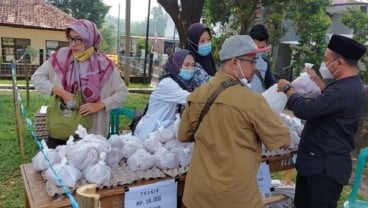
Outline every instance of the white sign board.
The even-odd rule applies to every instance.
[[[270,189],[272,188],[271,177],[269,167],[266,163],[267,162],[262,162],[260,165],[257,176],[257,179],[260,191],[262,192],[263,196],[265,196],[272,191]]]
[[[125,193],[124,206],[130,208],[168,208],[177,207],[177,183],[173,178],[172,180],[168,180],[151,184],[133,187],[129,188],[129,190]]]

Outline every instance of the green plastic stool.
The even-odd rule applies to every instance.
[[[119,134],[119,130],[120,120],[119,116],[122,115],[126,116],[131,120],[132,120],[134,115],[134,111],[130,109],[123,107],[119,107],[112,110],[111,110],[110,114],[109,131],[109,138],[110,136],[110,135]]]
[[[357,165],[353,187],[351,193],[350,193],[348,201],[345,201],[344,206],[344,208],[367,208],[368,206],[368,201],[357,200],[357,196],[361,180],[364,169],[368,156],[368,146],[360,151],[360,153],[358,157]]]

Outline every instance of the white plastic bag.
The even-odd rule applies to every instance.
[[[119,138],[119,135],[111,135],[109,139],[107,140],[110,144],[112,148],[117,148],[122,149],[124,145],[123,140],[120,136]]]
[[[59,154],[61,159],[61,163],[58,163],[53,166],[53,168],[65,186],[74,188],[76,185],[77,181],[81,178],[82,174],[79,170],[73,167],[74,166],[67,165],[67,160],[65,156],[65,146],[59,150]],[[55,177],[54,178],[54,173],[51,168],[48,168],[46,172],[45,173],[45,177],[53,184],[59,186],[59,184]]]
[[[84,143],[79,141],[75,145],[71,146],[66,149],[66,157],[68,160],[69,165],[70,165],[80,170],[84,170],[87,167],[96,163],[98,159],[99,155],[99,153],[97,149],[93,148],[93,144]]]
[[[277,92],[277,84],[275,84],[261,94],[266,100],[271,108],[275,111],[279,113],[283,111],[287,102],[287,96],[282,92]]]
[[[32,159],[32,163],[35,170],[38,171],[46,170],[49,166],[49,164],[45,158],[44,153],[43,155],[42,151],[39,151]],[[49,149],[44,139],[43,141],[42,139],[41,143],[43,147],[43,150],[44,152],[51,164],[59,163],[61,159],[59,156],[58,151],[57,153],[56,149]]]
[[[157,137],[152,137],[155,135],[151,134],[150,134],[148,139],[144,140],[143,142],[145,150],[153,154],[158,150],[161,145],[162,147],[162,144]]]
[[[156,166],[162,169],[171,169],[179,167],[179,162],[174,153],[172,152],[170,152],[163,147],[160,147],[158,151],[154,154],[155,162]]]
[[[144,148],[143,141],[140,139],[136,137],[129,137],[122,140],[124,141],[124,145],[122,150],[124,158],[128,158],[132,156],[138,149],[140,149]]]
[[[321,92],[320,89],[314,81],[310,79],[309,73],[303,72],[292,82],[292,85],[295,89],[297,93],[301,94],[303,97],[310,98],[314,98],[318,96]],[[305,67],[310,68],[314,67],[313,66],[313,64],[307,63],[305,63]]]
[[[185,167],[189,166],[192,156],[192,152],[190,147],[185,147],[187,148],[181,147],[182,148],[177,147],[172,150],[175,153],[176,157],[178,160],[181,167]]]
[[[139,149],[129,158],[127,159],[127,163],[130,170],[134,172],[139,171],[144,171],[149,169],[153,167],[155,163],[154,157],[150,153],[143,149]]]
[[[104,152],[102,152],[99,156],[99,162],[96,164],[92,166],[89,166],[85,171],[85,177],[89,183],[96,183],[97,185],[101,185],[105,183],[109,183],[109,182],[111,178],[111,169],[105,162],[106,157],[106,153]]]
[[[114,147],[113,147],[109,153],[108,152],[105,161],[109,166],[113,168],[117,167],[121,160],[122,160],[123,156],[122,149]]]

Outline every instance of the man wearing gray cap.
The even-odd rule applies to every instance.
[[[178,133],[178,137],[181,142],[195,141],[190,167],[186,177],[183,199],[183,207],[194,208],[202,208],[206,207],[217,208],[229,207],[234,208],[252,207],[257,208],[263,207],[262,197],[259,190],[256,178],[261,159],[261,142],[268,149],[275,149],[282,146],[288,147],[290,143],[289,131],[277,115],[271,109],[263,97],[249,89],[247,85],[254,75],[255,65],[255,55],[264,49],[258,49],[251,37],[246,35],[236,35],[225,40],[219,53],[221,64],[220,69],[211,81],[199,87],[188,96],[186,106],[182,115]],[[224,83],[228,82],[239,83],[228,87],[219,93],[209,108],[208,112],[199,120],[200,115],[209,98]]]
[[[363,112],[365,101],[364,85],[358,74],[357,62],[366,53],[366,47],[360,44],[354,40],[340,35],[333,35],[324,54],[324,58],[319,71],[323,79],[332,79],[332,82],[327,85],[320,79],[314,70],[307,70],[311,77],[321,89],[321,94],[317,97],[313,99],[307,99],[297,93],[287,80],[279,80],[278,85],[279,91],[285,92],[288,97],[287,108],[293,111],[296,116],[306,121],[301,137],[296,164],[297,173],[295,198],[294,202],[297,208],[336,208],[343,186],[348,184],[352,169],[352,162],[350,154],[354,147],[354,135],[356,131]]]

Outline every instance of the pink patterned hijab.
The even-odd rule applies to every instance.
[[[75,31],[82,39],[87,48],[93,47],[95,51],[88,59],[87,61],[81,62],[78,61],[73,58],[72,50],[68,47],[61,48],[54,53],[52,55],[49,59],[57,75],[61,78],[64,89],[69,92],[76,93],[78,86],[78,77],[76,71],[79,72],[79,76],[83,100],[85,103],[96,102],[100,100],[100,93],[104,85],[111,75],[114,69],[114,65],[112,61],[103,54],[98,51],[98,48],[101,40],[101,36],[95,24],[87,20],[79,19],[67,27],[66,32],[67,36],[71,30]]]

